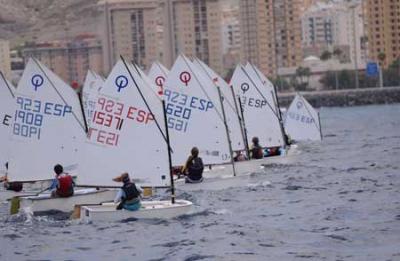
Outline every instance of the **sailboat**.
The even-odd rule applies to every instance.
[[[212,88],[215,90],[219,88],[221,92],[221,100],[225,111],[226,119],[225,119],[228,126],[231,144],[232,144],[232,151],[244,151],[246,148],[245,142],[245,138],[241,124],[241,120],[239,112],[236,104],[235,103],[235,97],[232,89],[224,79],[203,62],[199,59],[195,58],[193,62],[198,69],[199,73],[203,73],[206,78],[213,82]]]
[[[169,138],[166,131],[163,104],[139,74],[132,64],[127,64],[124,60],[120,60],[114,67],[107,79],[103,87],[98,94],[93,120],[89,132],[89,138],[85,146],[85,156],[80,166],[81,174],[76,182],[81,185],[112,187],[118,187],[122,185],[112,180],[113,177],[124,172],[128,172],[137,185],[143,187],[173,187],[173,180],[170,175],[169,146]],[[138,211],[116,210],[117,203],[107,203],[96,205],[81,205],[80,218],[86,221],[94,221],[105,220],[109,221],[130,218],[168,218],[188,213],[193,205],[190,201],[176,199],[172,188],[171,201],[142,201],[142,206]]]
[[[204,164],[221,164],[230,162],[230,155],[228,141],[226,134],[226,130],[217,104],[212,103],[219,98],[212,97],[203,90],[201,84],[202,79],[200,75],[196,74],[193,64],[184,56],[180,55],[175,62],[170,72],[164,85],[164,94],[168,119],[168,126],[171,137],[171,146],[174,150],[172,157],[172,161],[174,166],[184,165],[192,147],[197,146],[199,148]]]
[[[285,115],[284,124],[286,130],[291,139],[295,141],[303,141],[307,140],[316,141],[322,141],[322,134],[319,114],[311,105],[301,94],[297,93],[294,99],[290,105]]]
[[[0,152],[0,176],[4,176],[8,173],[5,165],[9,160],[9,150],[11,145],[10,142],[12,131],[12,125],[14,113],[15,100],[14,97],[15,88],[5,79],[4,75],[0,71],[0,141],[1,145]]]
[[[156,62],[153,63],[149,70],[148,75],[149,79],[156,85],[158,89],[158,93],[161,97],[163,94],[163,90],[165,82],[169,73],[169,70],[162,65],[161,63],[156,61]]]
[[[246,128],[248,144],[251,144],[252,137],[258,137],[261,145],[264,147],[281,147],[285,146],[283,130],[279,118],[276,108],[274,104],[274,99],[271,92],[266,91],[260,88],[264,86],[254,71],[248,71],[240,64],[236,67],[231,80],[231,84],[236,94],[239,104],[242,108],[243,112],[243,117]]]
[[[81,156],[80,148],[86,138],[85,125],[81,108],[78,97],[74,90],[36,59],[31,58],[28,62],[15,93],[15,108],[13,123],[12,145],[10,149],[10,156],[8,176],[10,181],[28,182],[54,179],[53,167],[57,164],[64,166],[64,170],[72,175],[77,175],[77,165]],[[85,202],[92,203],[111,199],[113,194],[106,190],[84,189],[75,191],[74,196],[66,198],[52,198],[48,191],[37,195],[19,197],[20,209],[28,209],[33,212],[55,209],[62,211],[72,211],[74,205]]]
[[[81,97],[82,101],[82,105],[87,126],[90,126],[90,122],[93,116],[94,107],[96,102],[94,98],[104,83],[104,81],[102,77],[90,70],[89,70],[86,76],[84,84],[82,90]]]
[[[225,82],[226,81],[199,59],[194,59],[194,64],[196,67],[198,72],[202,74],[213,83],[209,85],[213,89],[206,89],[210,92],[219,89],[221,98],[219,102],[224,110],[224,119],[227,124],[227,126],[229,133],[229,139],[232,145],[232,150],[246,154],[246,141],[247,141],[242,119],[239,113],[233,89]],[[228,177],[247,174],[254,172],[260,169],[260,167],[247,161],[242,161],[240,162],[236,162],[231,165],[213,166],[212,170],[206,170],[203,177],[212,178],[219,176]]]

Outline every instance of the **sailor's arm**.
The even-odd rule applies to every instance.
[[[119,189],[115,198],[114,199],[114,203],[116,203],[120,202],[123,196],[123,190],[121,189]]]

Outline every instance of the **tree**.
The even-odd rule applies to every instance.
[[[383,66],[383,64],[386,58],[386,54],[382,52],[381,51],[378,55],[378,59],[380,62],[381,66]]]
[[[337,59],[340,63],[340,57],[342,53],[342,50],[339,48],[335,48],[332,54],[328,51],[324,51],[321,56],[320,59],[324,61],[330,60],[333,57]],[[335,69],[333,76],[334,74],[334,83],[335,89],[339,89],[339,84],[338,73]],[[331,72],[326,72],[327,80],[329,83],[331,78]],[[324,86],[331,87],[330,85],[326,85]],[[321,80],[320,82],[322,83]]]
[[[343,53],[341,49],[339,48],[335,48],[333,52],[333,56],[340,61],[340,57],[342,54]]]
[[[290,88],[290,84],[284,77],[278,76],[277,77],[277,78],[271,80],[274,86],[278,87],[277,88],[280,92],[284,91],[288,91]]]
[[[331,59],[332,55],[332,53],[330,53],[330,52],[326,50],[327,51],[325,51],[321,54],[320,58],[322,61],[326,61],[330,59]]]
[[[399,78],[400,72],[400,57],[399,57],[387,68],[389,69],[384,70],[384,74],[383,85],[386,86],[400,86],[400,76]]]
[[[301,66],[297,68],[296,71],[295,77],[292,77],[291,82],[295,89],[299,91],[303,91],[306,90],[309,84],[309,79],[311,75],[311,71],[310,68]]]

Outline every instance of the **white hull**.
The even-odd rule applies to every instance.
[[[130,218],[147,219],[151,218],[168,219],[176,217],[182,215],[187,214],[191,211],[192,207],[192,202],[184,200],[176,200],[174,205],[169,201],[141,201],[142,206],[139,210],[135,211],[121,210],[116,210],[117,204],[113,203],[106,203],[101,205],[87,206],[81,206],[80,219],[87,222],[92,221],[117,221],[126,219]]]
[[[75,205],[92,204],[98,204],[103,202],[112,201],[116,194],[116,190],[107,190],[85,189],[75,190],[74,196],[65,198],[52,198],[50,193],[44,193],[37,196],[29,196],[20,198],[20,211],[22,210],[35,213],[36,212],[52,210],[56,210],[64,212],[69,212],[73,211]]]
[[[19,192],[16,192],[11,190],[7,190],[4,188],[2,183],[0,183],[0,203],[8,200],[12,198],[13,197],[18,197],[37,194],[38,192],[42,191],[50,186],[52,180],[45,180],[43,181],[37,181],[23,184],[23,190]]]
[[[233,168],[231,164],[214,166],[210,169],[206,168],[203,174],[204,179],[203,182],[194,184],[190,183],[185,183],[184,177],[175,181],[176,187],[184,191],[209,190],[220,190],[243,185],[244,182],[251,182],[249,178],[252,173],[267,171],[270,164],[287,164],[291,162],[292,156],[298,154],[297,145],[292,145],[287,155],[268,157],[262,159],[246,161],[235,162],[236,176],[242,177],[239,179],[235,179],[233,175]]]

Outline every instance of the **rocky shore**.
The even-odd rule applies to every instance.
[[[400,87],[385,87],[383,88],[373,88],[357,89],[353,89],[334,91],[303,92],[300,93],[315,107],[331,107],[336,106],[340,107],[349,106],[365,105],[378,104],[387,104],[400,103]],[[280,93],[278,95],[279,103],[281,107],[288,107],[296,94],[297,93]]]

